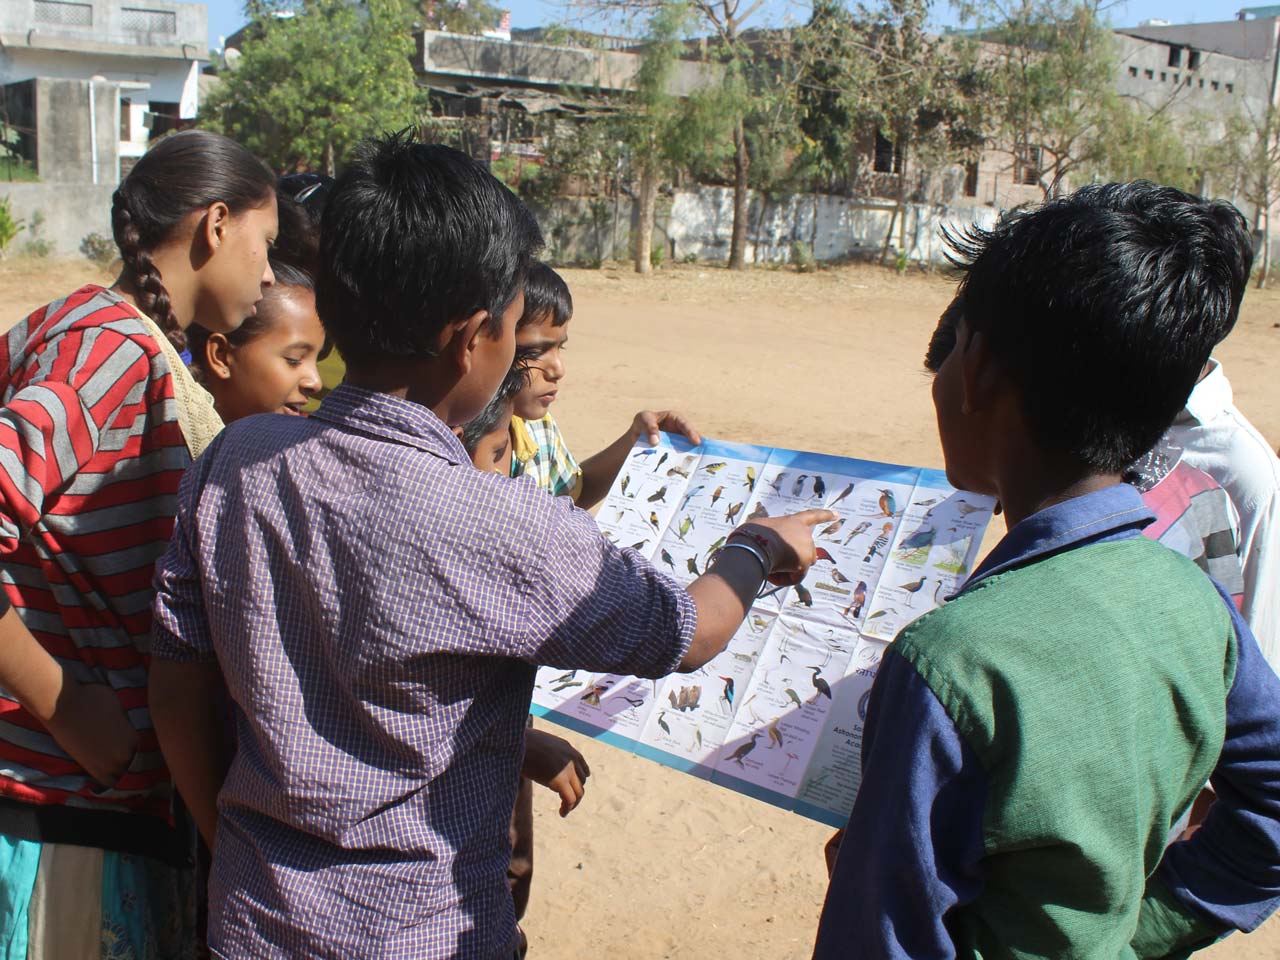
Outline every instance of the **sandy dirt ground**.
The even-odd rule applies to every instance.
[[[850,267],[807,275],[764,269],[735,275],[716,268],[681,266],[641,279],[621,269],[565,272],[576,302],[565,389],[555,411],[576,454],[587,456],[620,434],[640,408],[680,407],[710,436],[908,464],[941,466],[927,379],[919,364],[930,332],[952,289],[944,279]],[[568,733],[588,758],[593,771],[583,805],[563,822],[549,793],[538,798],[536,880],[527,925],[535,957],[604,955],[616,960],[691,959],[704,957],[807,958],[826,886],[821,847],[832,831],[821,825]],[[1249,292],[1239,327],[1219,353],[1235,389],[1237,403],[1273,443],[1280,444],[1280,396],[1275,375],[1280,357],[1280,291]],[[17,261],[0,264],[0,304],[7,322],[77,284],[102,277],[90,264]],[[1280,955],[1280,920],[1248,937],[1235,936],[1202,955],[1220,960],[1270,960]]]

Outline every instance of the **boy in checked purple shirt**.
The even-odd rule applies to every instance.
[[[401,135],[368,144],[334,187],[325,216],[316,307],[347,365],[347,378],[310,418],[258,415],[229,426],[183,479],[173,541],[157,569],[151,707],[160,743],[179,788],[212,848],[209,948],[222,958],[507,958],[516,952],[516,929],[505,875],[510,821],[536,664],[656,677],[698,667],[724,648],[763,581],[795,583],[814,558],[810,526],[833,518],[827,510],[758,521],[740,528],[707,574],[684,590],[634,552],[614,549],[586,513],[524,481],[475,470],[452,430],[478,415],[511,367],[525,271],[542,239],[530,214],[506,188],[466,155]],[[217,689],[225,677],[237,734],[234,755],[222,741]]]

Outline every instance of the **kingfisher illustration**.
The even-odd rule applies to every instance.
[[[884,516],[889,517],[893,517],[896,513],[897,508],[895,496],[890,489],[880,489],[880,496],[878,502],[879,508]]]
[[[718,676],[724,683],[723,691],[721,697],[731,710],[733,704],[735,692],[735,685],[733,677]]]
[[[744,767],[743,759],[753,751],[756,745],[757,740],[763,735],[760,731],[752,732],[752,737],[750,741],[741,745],[731,754],[725,759],[738,763],[740,767]]]

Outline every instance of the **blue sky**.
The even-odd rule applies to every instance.
[[[1157,18],[1175,22],[1201,22],[1232,19],[1244,1],[1257,5],[1263,0],[1127,0],[1116,4],[1110,9],[1111,21],[1118,26],[1135,25],[1143,19]],[[511,8],[513,27],[529,27],[569,19],[564,6],[544,0],[506,0],[505,6]],[[210,47],[217,47],[219,37],[230,34],[244,23],[242,0],[206,0],[209,11]],[[771,0],[766,9],[772,21],[780,22],[788,18],[794,22],[805,20],[809,4],[792,3],[787,0]],[[940,25],[955,21],[944,3],[938,3],[936,19]]]

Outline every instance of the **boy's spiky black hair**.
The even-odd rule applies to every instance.
[[[1030,426],[1043,449],[1067,452],[1096,471],[1118,472],[1151,448],[1183,407],[1214,346],[1227,336],[1237,319],[1253,258],[1252,240],[1243,217],[1230,203],[1205,200],[1172,188],[1138,181],[1085,186],[1068,196],[1007,215],[990,232],[976,227],[948,236],[952,260],[964,275],[955,301],[939,323],[925,363],[932,370],[942,365],[961,317],[968,333],[980,332],[1018,390]]]
[[[350,366],[389,357],[416,359],[433,357],[438,336],[447,325],[483,310],[489,312],[488,333],[500,329],[502,314],[520,292],[532,258],[543,242],[539,229],[528,209],[478,162],[450,147],[420,143],[407,131],[366,142],[332,188],[322,218],[316,309],[330,337]]]

